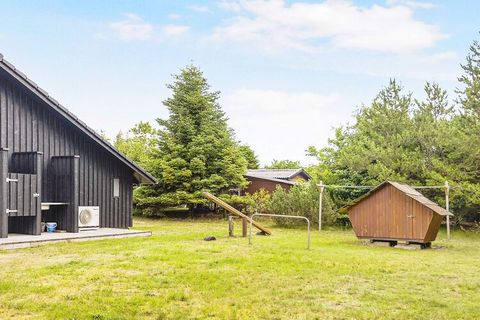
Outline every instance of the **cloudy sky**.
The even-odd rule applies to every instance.
[[[12,63],[93,128],[104,131],[112,138],[118,131],[126,131],[139,121],[152,121],[169,114],[161,102],[171,94],[165,86],[179,69],[192,62],[202,69],[214,89],[222,92],[221,102],[239,139],[253,147],[264,164],[274,159],[291,159],[309,163],[304,151],[310,145],[325,146],[334,128],[352,121],[352,115],[361,104],[370,102],[377,92],[393,77],[401,81],[405,88],[421,98],[425,80],[439,82],[454,97],[457,75],[470,43],[479,37],[478,15],[480,6],[473,1],[428,1],[402,0],[368,1],[332,0],[328,1],[238,0],[184,1],[180,0],[148,1],[0,1],[0,52]]]

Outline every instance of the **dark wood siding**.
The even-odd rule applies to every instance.
[[[37,187],[37,176],[33,174],[11,173],[7,175],[13,182],[9,183],[8,209],[15,210],[8,214],[10,217],[15,216],[21,217],[22,216],[36,216],[38,213],[37,199],[33,195],[38,192]]]
[[[17,165],[12,163],[12,155],[16,152],[43,152],[43,161],[41,202],[53,202],[57,200],[55,195],[54,178],[51,159],[56,156],[79,156],[79,167],[77,177],[79,183],[78,198],[78,206],[99,206],[101,213],[101,227],[108,227],[125,228],[131,226],[132,198],[132,185],[134,181],[132,170],[81,131],[28,91],[0,71],[0,147],[9,149],[8,154],[9,167],[13,168]],[[119,199],[114,199],[111,186],[113,178],[120,178],[120,195]]]

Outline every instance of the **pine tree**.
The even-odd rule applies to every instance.
[[[212,91],[202,72],[196,66],[188,66],[175,76],[173,83],[167,86],[172,90],[172,96],[163,102],[170,114],[168,119],[156,119],[160,126],[159,135],[159,149],[158,153],[153,161],[152,172],[158,179],[158,185],[151,187],[143,187],[136,193],[139,206],[145,208],[157,208],[185,204],[192,208],[205,202],[201,195],[202,191],[208,191],[218,194],[225,193],[229,190],[245,186],[246,182],[244,176],[247,166],[247,162],[243,156],[238,143],[235,139],[233,131],[228,127],[227,119],[218,102],[219,92]]]
[[[259,162],[258,158],[254,151],[249,145],[245,144],[244,144],[240,146],[240,150],[244,158],[246,159],[247,163],[247,168],[250,169],[258,169],[260,165]]]

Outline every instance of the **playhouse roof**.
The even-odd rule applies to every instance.
[[[130,160],[102,137],[73,114],[52,97],[44,90],[31,80],[5,59],[0,52],[0,70],[3,70],[11,76],[61,116],[83,132],[107,151],[122,162],[131,169],[133,170],[135,178],[141,183],[148,183],[152,184],[156,182],[155,178],[139,166]]]
[[[411,186],[404,184],[396,182],[390,181],[385,181],[367,193],[360,197],[356,199],[350,204],[343,208],[342,207],[343,211],[348,209],[354,206],[368,198],[374,193],[387,185],[391,185],[406,195],[420,203],[440,215],[444,216],[453,214],[427,198]]]

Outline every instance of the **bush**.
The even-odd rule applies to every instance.
[[[248,197],[244,196],[235,195],[227,194],[222,194],[218,196],[218,197],[225,202],[230,205],[239,210],[244,210],[242,209],[248,206],[251,205],[251,201]]]
[[[274,214],[287,215],[304,216],[308,218],[313,226],[318,225],[319,191],[315,182],[311,181],[310,182],[300,183],[292,187],[288,193],[282,187],[278,186],[276,190],[272,193],[269,208],[269,212]],[[322,224],[327,225],[331,225],[335,223],[337,216],[336,212],[333,208],[332,201],[328,193],[325,191],[323,201],[322,220]],[[304,223],[297,219],[288,219],[280,218],[275,221],[282,226],[291,226]]]
[[[248,214],[253,214],[257,212],[260,213],[270,213],[271,194],[263,188],[253,194],[246,193],[245,198],[247,199],[246,204],[244,211]]]

